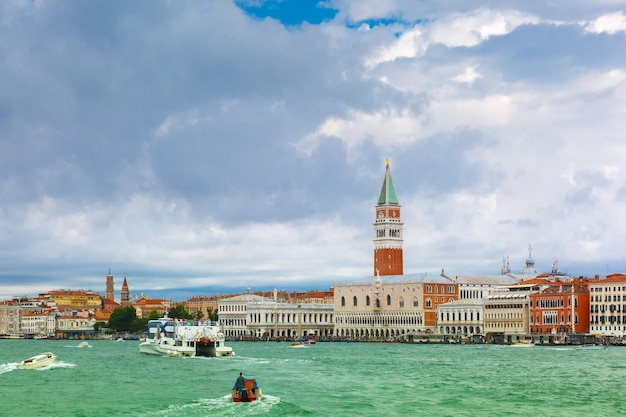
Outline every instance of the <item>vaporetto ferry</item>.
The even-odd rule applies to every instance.
[[[197,322],[186,320],[180,320],[168,318],[163,318],[148,321],[148,338],[138,346],[140,353],[167,356],[185,356],[189,357],[198,356],[212,357],[235,356],[233,349],[225,345],[225,337],[217,323],[208,321],[204,322]]]

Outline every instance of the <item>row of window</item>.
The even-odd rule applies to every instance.
[[[250,323],[272,323],[276,322],[281,323],[298,323],[298,317],[296,313],[280,313],[275,315],[272,313],[264,313],[264,321],[262,321],[263,315],[259,313],[260,314],[250,314]],[[300,319],[303,324],[306,323],[333,322],[333,315],[329,313],[325,314],[321,313],[302,313]]]
[[[535,323],[535,319],[537,324],[544,324],[549,325],[571,323],[571,314],[567,314],[567,322],[565,322],[565,318],[564,314],[560,314],[560,321],[559,316],[557,312],[551,311],[543,312],[542,316],[538,315],[534,316],[532,315],[528,318],[531,324]],[[575,323],[578,323],[578,316],[576,313],[575,318]],[[540,321],[540,317],[542,317],[542,321]]]
[[[626,312],[626,304],[624,304],[622,308],[620,305],[608,305],[610,306],[602,305],[592,305],[590,309],[592,313],[604,312],[606,311],[615,312],[619,312],[623,311]]]
[[[381,316],[374,319],[372,317],[358,316],[337,316],[335,324],[340,327],[348,325],[351,326],[357,325],[370,327],[383,325],[386,326],[398,326],[423,325],[423,318],[420,316]]]
[[[468,319],[471,321],[480,321],[480,312],[470,311],[468,315],[468,312],[440,312],[440,316],[439,320],[442,321],[462,321],[460,320],[468,321]]]
[[[485,309],[520,309],[524,308],[524,304],[488,304],[484,305]]]
[[[389,237],[398,238],[402,237],[401,236],[401,230],[397,229],[390,229],[389,232]],[[376,230],[376,237],[379,238],[386,238],[387,236],[387,229],[378,229],[380,230]]]
[[[449,286],[445,287],[444,285],[439,286],[435,286],[427,285],[425,288],[425,292],[428,294],[433,293],[433,289],[434,287],[434,292],[435,294],[439,293],[444,294],[444,291],[447,287],[447,293],[449,294],[453,294],[457,291],[455,291],[455,286]]]
[[[431,297],[425,300],[425,308],[432,308],[433,304]],[[417,297],[413,297],[412,303],[412,307],[416,308],[419,307],[419,301]],[[405,307],[405,302],[403,297],[400,297],[398,303],[398,307],[402,308]],[[392,303],[392,299],[390,295],[386,295],[386,305],[391,307]],[[369,295],[365,299],[365,306],[372,306],[372,301]],[[357,296],[353,296],[352,303],[353,308],[358,306],[358,300]],[[374,301],[375,308],[380,308],[381,306],[380,299],[376,298]],[[346,306],[346,300],[343,295],[341,298],[341,306],[344,307]],[[434,297],[434,302],[437,303],[439,302],[439,297]],[[446,302],[445,297],[441,296],[441,302],[444,303]],[[448,300],[448,302],[455,301],[451,296]]]
[[[606,295],[603,297],[599,295],[594,295],[596,296],[591,296],[591,301],[594,302],[600,302],[605,301],[603,302],[618,301],[622,301],[621,295],[616,295],[610,296],[612,295]],[[624,297],[624,301],[626,301],[626,294]]]
[[[487,313],[485,314],[485,318],[486,320],[501,319],[522,319],[522,313],[518,312],[509,312],[507,313]]]
[[[392,303],[392,299],[390,295],[387,295],[386,300],[386,305],[390,307]],[[417,297],[413,297],[413,307],[419,307],[419,302]],[[370,306],[372,301],[369,295],[365,299],[365,305]],[[358,306],[358,300],[357,296],[354,296],[352,302],[352,306]],[[380,303],[380,299],[376,298],[374,301],[376,308],[380,308],[381,304]],[[399,303],[399,307],[404,307],[404,298],[400,296]],[[346,306],[346,300],[343,295],[341,298],[341,306],[344,307]]]
[[[474,290],[459,290],[459,298],[462,299],[483,299],[484,297],[484,291]]]
[[[590,323],[592,324],[596,324],[601,323],[603,324],[607,322],[610,323],[619,323],[617,324],[625,323],[626,325],[626,315],[619,317],[621,316],[614,316],[596,315],[592,315],[590,319]]]
[[[612,288],[613,293],[614,292],[619,291],[626,291],[626,286],[621,286],[623,287],[593,287],[590,288],[590,292],[610,292]]]
[[[219,305],[219,311],[228,312],[234,311],[237,312],[246,311],[246,305],[242,304],[229,304],[227,305]]]

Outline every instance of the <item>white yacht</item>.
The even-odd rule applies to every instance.
[[[205,356],[210,357],[235,356],[232,348],[224,345],[225,337],[216,322],[196,322],[189,320],[179,320],[168,318],[163,318],[148,321],[148,335],[145,341],[139,344],[139,349],[141,353],[165,356]]]
[[[45,367],[51,364],[57,359],[56,355],[50,352],[45,352],[26,359],[21,362],[18,366],[18,368],[23,369],[36,369]]]

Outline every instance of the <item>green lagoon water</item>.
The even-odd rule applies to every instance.
[[[332,416],[336,417],[373,416],[626,416],[626,347],[611,347],[603,351],[584,351],[569,347],[540,347],[522,348],[494,345],[429,345],[325,342],[299,349],[288,348],[288,343],[266,342],[230,342],[237,356],[229,358],[189,358],[148,356],[138,353],[138,341],[90,341],[92,348],[77,348],[79,341],[27,340],[0,340],[0,416]],[[265,397],[259,403],[230,403],[230,390],[240,370],[247,377],[256,377]],[[16,367],[22,359],[44,351],[51,351],[59,355],[56,364],[41,370],[21,370]]]

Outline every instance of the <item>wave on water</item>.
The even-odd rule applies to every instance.
[[[145,413],[144,415],[149,417],[154,416],[169,416],[173,415],[196,416],[204,416],[208,415],[215,416],[246,416],[275,415],[272,411],[275,406],[281,401],[278,397],[264,395],[262,400],[248,403],[232,403],[230,394],[217,398],[200,399],[189,404],[185,404],[169,405],[166,409]]]
[[[45,367],[34,369],[32,370],[38,371],[42,371],[49,370],[55,368],[73,368],[76,366],[75,364],[63,362],[55,362]],[[2,374],[17,370],[23,370],[18,368],[19,363],[15,362],[11,363],[0,364],[0,374]],[[28,370],[30,369],[23,369]]]
[[[0,374],[4,374],[5,373],[10,372],[17,369],[18,363],[16,362],[14,363],[12,363],[0,364]]]
[[[46,367],[38,369],[40,370],[44,370],[56,368],[72,368],[76,367],[76,364],[64,362],[62,361],[55,361],[55,362]]]

